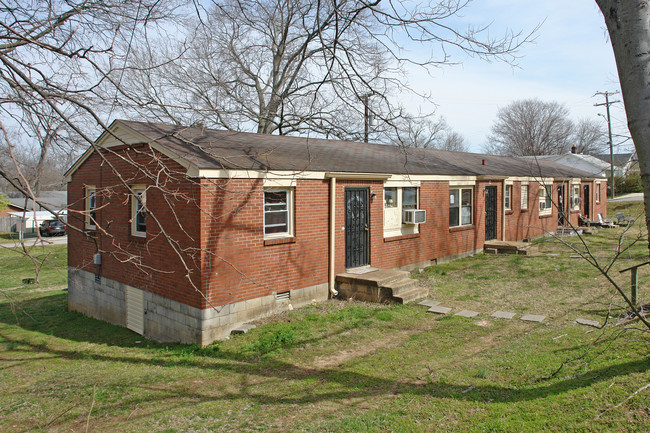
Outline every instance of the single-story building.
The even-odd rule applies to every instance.
[[[481,252],[486,240],[520,240],[556,231],[559,225],[578,224],[578,215],[606,214],[606,179],[548,161],[533,161],[517,158],[309,138],[256,134],[117,120],[67,172],[69,209],[68,224],[83,228],[84,232],[69,230],[69,309],[133,329],[151,339],[205,344],[228,335],[238,325],[286,307],[288,302],[296,306],[329,297],[336,292],[336,275],[352,268],[367,266],[382,269],[421,267]]]

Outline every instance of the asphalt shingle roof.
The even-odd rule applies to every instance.
[[[120,122],[190,162],[200,169],[218,169],[371,173],[441,175],[575,177],[592,178],[592,174],[548,161],[429,149],[403,148],[389,145],[288,136],[247,133],[163,124],[131,121]]]

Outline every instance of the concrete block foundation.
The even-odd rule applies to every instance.
[[[275,294],[207,309],[198,309],[149,292],[144,291],[144,336],[155,341],[189,343],[206,345],[216,340],[228,337],[233,329],[247,322],[285,310],[291,305],[297,307],[308,304],[313,300],[320,301],[328,299],[328,283],[291,290],[289,300],[277,300]],[[95,274],[69,266],[68,310],[80,312],[87,316],[106,321],[113,324],[128,327],[127,318],[126,292],[128,285],[102,277],[97,282]]]

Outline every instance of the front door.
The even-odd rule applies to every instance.
[[[584,185],[583,204],[583,215],[588,219],[590,218],[590,214],[589,210],[590,206],[590,190],[589,185]]]
[[[485,228],[485,240],[487,241],[492,240],[497,238],[497,186],[487,186],[485,190],[485,209],[486,213]]]
[[[564,189],[564,185],[558,185],[558,226],[564,226],[565,224],[565,208],[564,204],[565,202]]]
[[[368,203],[368,188],[351,188],[345,190],[345,241],[346,259],[345,257],[346,268],[352,268],[369,265],[369,226]]]

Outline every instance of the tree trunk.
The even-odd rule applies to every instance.
[[[638,155],[640,170],[644,186],[644,203],[646,218],[646,225],[650,225],[650,7],[647,0],[595,0],[604,16],[615,56],[628,122],[628,126]]]

